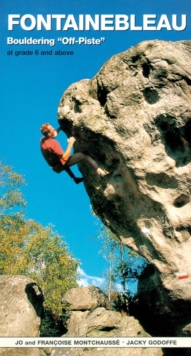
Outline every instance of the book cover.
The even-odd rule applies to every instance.
[[[191,23],[190,4],[188,0],[144,1],[109,0],[96,2],[71,0],[52,1],[48,0],[21,1],[1,0],[1,137],[0,141],[2,177],[6,174],[4,167],[11,166],[12,172],[22,177],[26,183],[22,188],[26,203],[25,218],[44,227],[48,226],[63,239],[71,256],[78,261],[78,282],[80,286],[95,286],[108,291],[109,277],[103,274],[110,264],[98,237],[101,221],[127,246],[149,262],[148,272],[141,279],[139,305],[130,311],[138,318],[143,318],[146,331],[150,336],[190,336],[190,320],[186,317],[189,307],[189,300],[191,271],[188,252],[190,245],[190,179],[190,87],[191,75],[189,67]],[[51,138],[61,146],[52,148],[59,159],[59,168],[46,157],[47,147],[40,149],[40,139],[47,136],[42,124],[48,124],[54,129],[61,128]],[[9,193],[12,222],[17,205],[21,206],[23,202],[16,203]],[[121,294],[126,288],[120,276],[114,284],[117,291]],[[61,156],[69,151],[70,155],[77,154],[68,169],[64,166],[70,156]],[[147,314],[154,310],[150,323],[145,321],[146,316],[141,310],[143,305]],[[2,219],[10,215],[5,210],[5,203],[2,199]],[[171,329],[161,334],[163,321]],[[2,267],[2,275],[11,274],[11,269],[7,267],[7,271]],[[4,197],[6,182],[2,180],[2,197]],[[177,318],[183,318],[183,324],[176,326]],[[8,227],[3,219],[3,233]],[[137,287],[129,285],[134,294]],[[30,225],[37,233],[39,227]],[[3,331],[1,337],[11,336]],[[158,323],[157,327],[153,326],[155,317]],[[16,178],[14,188],[18,195]],[[159,293],[160,288],[165,290],[163,295]],[[169,324],[169,313],[173,318]]]

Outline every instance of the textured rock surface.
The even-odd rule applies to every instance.
[[[56,353],[53,355],[52,353],[52,356],[114,356],[114,355],[119,356],[162,356],[163,354],[161,350],[160,349],[146,348],[127,348],[129,349],[121,348],[120,349],[114,348],[101,348],[103,347],[97,348],[91,348],[85,347],[87,348],[76,348],[72,350],[70,349],[60,350],[56,350]]]
[[[191,203],[190,199],[191,179],[191,108],[190,104],[191,94],[191,41],[169,42],[155,40],[143,42],[125,52],[116,55],[106,62],[97,75],[91,80],[83,80],[70,86],[66,91],[61,99],[58,111],[59,123],[67,135],[74,135],[76,139],[75,150],[91,155],[100,165],[111,172],[110,176],[100,179],[86,163],[81,163],[80,168],[85,178],[85,186],[94,210],[108,227],[118,235],[123,242],[149,260],[155,267],[155,286],[160,289],[158,304],[168,303],[167,307],[163,306],[163,312],[172,312],[176,303],[183,301],[189,304],[191,300],[191,265],[190,261],[191,241]],[[187,272],[189,277],[184,281],[177,278],[177,272]],[[178,309],[182,310],[180,302]]]
[[[28,336],[35,337],[39,336],[40,318],[42,311],[42,306],[43,298],[42,293],[40,289],[36,283],[31,279],[27,277],[23,276],[0,276],[0,311],[1,315],[0,322],[0,335],[3,336],[15,337],[20,336],[26,337]]]
[[[5,348],[0,350],[0,355],[3,356],[46,356],[51,354],[45,353],[42,349],[32,348]]]
[[[30,278],[23,276],[0,276],[0,291],[1,289],[0,298],[0,337],[16,337],[20,336],[25,337],[35,337],[39,336],[40,318],[42,311],[43,296],[41,291],[36,283]],[[43,351],[35,348],[14,348],[7,349],[1,348],[0,351],[0,355],[13,356],[42,356],[46,354]]]
[[[64,296],[63,295],[62,303],[65,304],[70,304],[70,306],[73,311],[78,310],[76,311],[89,310],[94,309],[98,307],[104,307],[109,308],[109,304],[107,296],[97,287],[93,286],[86,286],[88,287],[74,288],[73,288],[66,292]]]
[[[50,355],[53,356],[115,356],[163,356],[163,352],[159,349],[147,348],[127,348],[129,349],[123,348],[101,348],[103,347],[96,348],[92,348],[84,347],[86,348],[65,349],[59,350],[57,349],[55,353]]]
[[[91,314],[87,316],[87,318],[83,320],[73,328],[68,330],[67,336],[82,336],[80,337],[89,336],[93,337],[110,336],[114,336],[116,329],[120,329],[121,319],[122,319],[121,314],[115,311],[109,311],[104,308],[96,308]]]
[[[119,313],[114,311],[107,310],[102,307],[96,309],[92,312],[83,320],[78,324],[71,328],[65,336],[68,337],[113,337],[124,337],[128,336],[141,337],[150,337],[143,329],[140,325],[137,320],[132,317],[127,316],[123,316]],[[128,356],[133,355],[137,356],[141,355],[148,356],[162,356],[163,354],[161,349],[154,349],[140,348],[136,349],[128,348],[130,349],[120,348],[121,349],[113,348],[105,348],[99,347],[95,349],[87,346],[83,348],[67,348],[53,349],[51,356],[59,356],[63,355],[74,356],[89,356],[99,355],[102,356],[113,356],[114,354],[117,356]]]
[[[67,330],[71,329],[72,328],[76,325],[78,324],[87,317],[88,314],[89,316],[90,311],[86,310],[88,311],[72,311],[70,314],[70,316],[67,321],[66,321],[64,326],[65,326]]]
[[[154,268],[150,265],[145,270],[142,275],[138,285],[138,294],[137,292],[138,303],[134,306],[134,310],[133,314],[139,319],[144,328],[154,336],[158,336],[162,334],[164,336],[191,336],[191,330],[190,326],[191,316],[190,304],[188,300],[174,299],[172,292],[168,291],[164,292],[163,286],[159,277]],[[181,282],[182,288],[186,288],[188,283],[187,279],[183,279]],[[191,349],[189,354],[191,356]],[[183,354],[180,353],[179,356]]]

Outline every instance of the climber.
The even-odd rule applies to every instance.
[[[54,140],[54,139],[58,134],[61,129],[60,127],[56,130],[48,123],[44,123],[40,128],[40,130],[44,136],[41,138],[40,145],[42,154],[48,164],[54,172],[59,173],[63,171],[66,171],[76,184],[80,183],[84,180],[83,177],[79,178],[75,176],[73,172],[71,171],[70,167],[84,160],[89,163],[99,176],[103,177],[110,173],[100,168],[94,160],[90,157],[80,152],[76,153],[71,156],[70,155],[73,145],[76,140],[73,136],[67,139],[68,145],[66,151],[64,152],[61,147],[58,141]]]

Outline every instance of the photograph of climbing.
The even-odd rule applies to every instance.
[[[32,0],[1,0],[1,99],[0,176],[0,237],[0,283],[1,289],[0,356],[113,356],[150,355],[154,356],[191,355],[191,261],[191,104],[191,8],[188,0],[147,1],[137,0],[110,0],[91,2],[87,0]]]

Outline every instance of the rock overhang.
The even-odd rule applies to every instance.
[[[149,260],[163,276],[166,289],[179,288],[176,273],[186,270],[191,277],[190,254],[191,242],[190,238],[191,228],[190,202],[191,144],[191,108],[190,104],[191,94],[191,41],[168,42],[155,40],[142,42],[126,51],[114,56],[104,64],[98,73],[92,80],[86,79],[71,85],[65,92],[60,101],[58,112],[59,123],[67,135],[76,137],[75,151],[80,151],[90,155],[104,168],[112,173],[108,176],[101,180],[85,162],[78,165],[85,179],[84,184],[91,201],[93,209],[106,225],[127,245]]]

